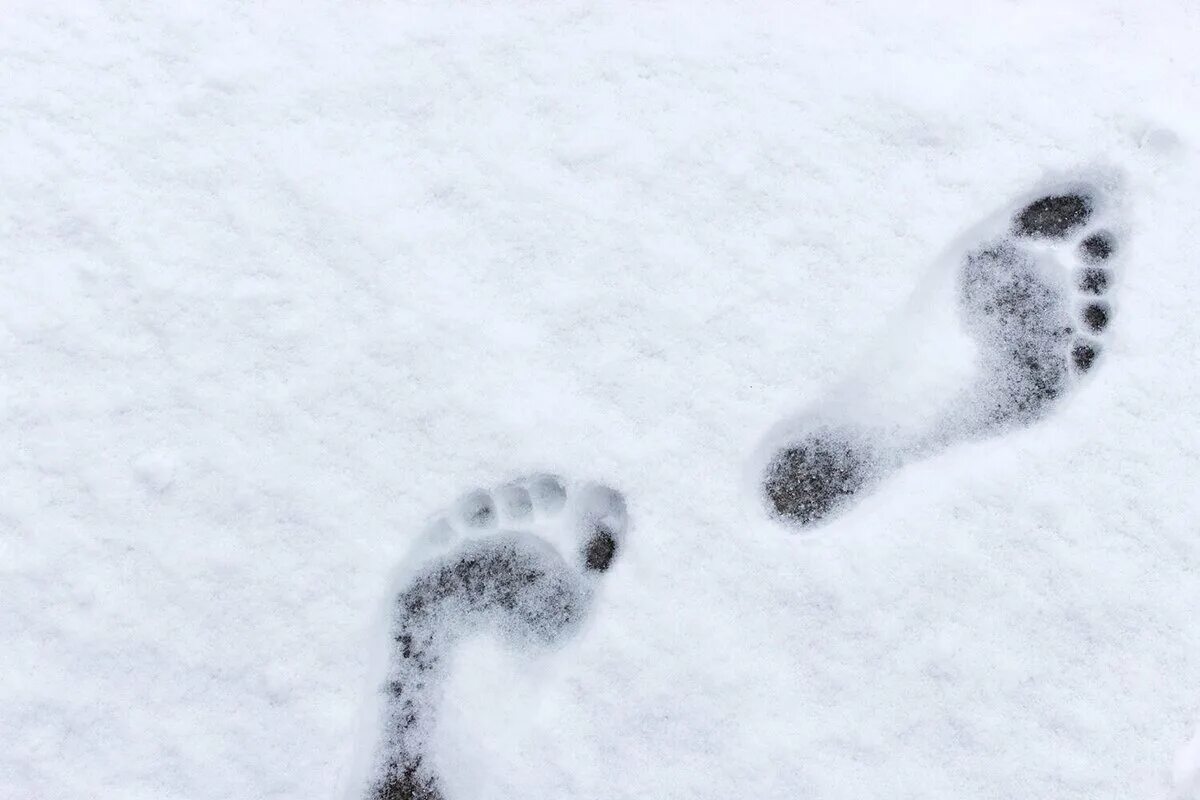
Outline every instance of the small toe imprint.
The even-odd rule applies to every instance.
[[[1071,353],[1072,361],[1077,370],[1081,372],[1087,372],[1093,365],[1099,354],[1099,349],[1094,343],[1079,341],[1073,347]]]
[[[1086,263],[1097,264],[1105,261],[1114,253],[1116,246],[1115,237],[1107,231],[1099,231],[1085,238],[1079,245],[1079,258]]]
[[[477,490],[466,495],[458,502],[458,509],[461,521],[470,528],[477,529],[490,527],[496,519],[496,508],[494,500],[489,492],[482,490]]]
[[[614,559],[617,549],[617,542],[611,531],[602,525],[598,525],[587,542],[584,549],[584,563],[587,570],[595,572],[602,572],[607,570]]]
[[[1104,330],[1108,323],[1110,318],[1110,310],[1107,304],[1103,303],[1091,303],[1084,308],[1083,315],[1083,322],[1087,329],[1093,333],[1098,333]]]
[[[566,503],[567,493],[560,479],[552,475],[535,475],[527,481],[527,488],[533,504],[539,513],[550,515],[557,514]]]
[[[525,487],[514,484],[509,484],[496,489],[497,505],[506,518],[515,521],[521,521],[527,519],[533,512],[533,501],[529,492]]]
[[[1088,267],[1079,271],[1076,282],[1078,290],[1084,293],[1097,295],[1104,294],[1110,284],[1110,277],[1107,270],[1095,267]]]

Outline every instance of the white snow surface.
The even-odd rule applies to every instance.
[[[1200,233],[1200,8],[1192,1],[661,3],[24,2],[0,8],[0,799],[204,800],[341,797],[362,742],[361,710],[377,679],[378,611],[425,521],[463,492],[540,469],[615,486],[627,497],[632,529],[580,632],[557,648],[521,652],[483,635],[458,651],[431,750],[449,800],[648,798],[1163,800],[1194,795],[1200,713],[1200,328]],[[1123,171],[1129,208],[1120,299],[1101,364],[1047,420],[910,463],[813,534],[774,525],[743,488],[743,469],[765,430],[819,399],[882,339],[948,243],[1051,173],[1098,162]]]

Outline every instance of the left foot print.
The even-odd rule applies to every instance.
[[[495,627],[518,646],[549,645],[564,638],[583,621],[589,611],[594,580],[612,566],[622,547],[628,524],[624,497],[614,489],[591,483],[571,488],[554,476],[536,475],[490,490],[470,491],[436,521],[411,559],[407,578],[399,591],[394,605],[393,649],[382,691],[383,726],[365,796],[371,800],[443,800],[440,782],[427,757],[430,732],[436,721],[441,681],[457,639],[483,624]]]

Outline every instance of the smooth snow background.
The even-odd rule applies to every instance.
[[[1200,712],[1200,570],[1196,331],[1200,13],[1191,2],[880,3],[653,4],[9,3],[0,8],[0,753],[2,798],[331,798],[352,762],[378,604],[390,571],[429,514],[464,490],[537,467],[606,481],[626,492],[636,528],[582,635],[555,653],[513,654],[484,638],[461,653],[436,747],[450,798],[1010,798],[1164,798]],[[912,465],[816,537],[790,536],[759,518],[740,495],[740,469],[760,434],[854,365],[947,242],[1045,173],[1101,158],[1128,170],[1134,236],[1104,367],[1046,423]]]

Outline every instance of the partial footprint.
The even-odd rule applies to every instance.
[[[1174,791],[1174,796],[1178,798],[1200,797],[1200,725],[1197,725],[1189,742],[1179,748],[1175,757],[1172,772],[1172,780]]]
[[[620,550],[628,525],[624,496],[612,489],[595,483],[571,487],[555,476],[536,475],[487,491],[471,491],[433,523],[408,560],[399,581],[392,616],[392,648],[378,706],[382,707],[365,793],[370,800],[442,800],[443,796],[428,754],[428,744],[437,715],[442,681],[456,641],[479,626],[492,626],[518,647],[544,646],[563,640],[588,614],[596,578],[609,569]]]
[[[775,518],[798,527],[817,525],[851,504],[855,497],[906,462],[923,457],[964,438],[987,434],[1040,418],[1103,358],[1104,342],[1114,315],[1114,277],[1123,253],[1118,179],[1114,175],[1093,173],[1050,182],[977,226],[938,261],[912,302],[862,364],[812,408],[775,428],[764,440],[751,473],[754,486]]]

